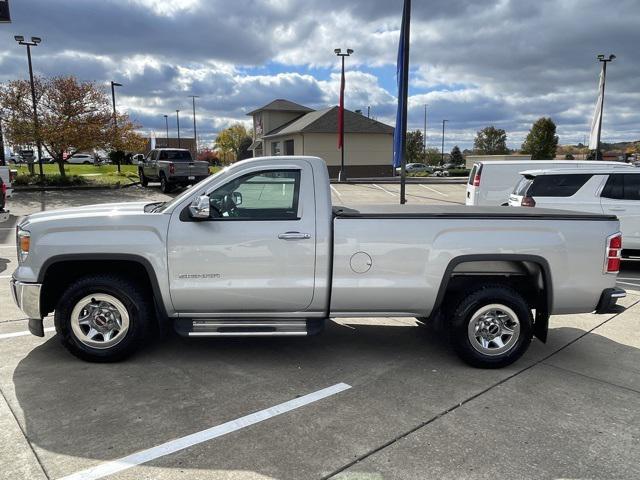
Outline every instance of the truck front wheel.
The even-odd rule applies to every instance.
[[[148,180],[144,173],[142,169],[139,169],[139,175],[141,186],[146,187],[148,186]]]
[[[501,285],[490,285],[478,289],[462,300],[451,317],[449,333],[452,346],[461,359],[473,366],[483,368],[499,368],[509,365],[521,357],[529,347],[533,334],[533,317],[530,307],[522,296],[512,289]]]
[[[152,308],[149,302],[135,284],[120,276],[107,274],[102,274],[85,276],[69,286],[60,299],[55,309],[55,328],[63,344],[73,355],[86,361],[99,362],[113,362],[121,360],[132,354],[142,343],[148,330]]]

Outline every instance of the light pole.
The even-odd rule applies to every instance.
[[[190,98],[192,98],[193,112],[193,119],[194,139],[195,145],[196,155],[197,157],[198,149],[197,133],[196,122],[196,108],[195,99],[200,97],[195,95],[191,95]]]
[[[596,150],[595,159],[597,160],[601,159],[601,154],[600,150],[601,138],[602,122],[604,114],[604,105],[605,89],[607,66],[607,64],[617,58],[614,54],[609,55],[608,58],[601,54],[597,56],[599,62],[602,62],[602,91],[601,93],[602,97],[600,117],[600,121],[598,126],[597,139],[597,146]]]
[[[0,118],[0,166],[4,166],[6,163],[6,161],[4,149],[4,143],[2,127],[2,118]]]
[[[338,178],[339,181],[346,181],[346,172],[344,158],[344,101],[345,79],[345,57],[347,57],[354,53],[354,50],[348,48],[344,54],[340,48],[334,49],[334,53],[339,57],[341,57],[341,78],[340,101],[340,107],[339,111],[340,117],[340,129],[339,136],[340,134],[341,166]]]
[[[28,61],[30,80],[33,110],[34,132],[38,153],[39,173],[42,181],[44,177],[42,162],[42,151],[39,130],[39,124],[37,112],[35,89],[31,56],[31,47],[34,47],[41,43],[42,39],[39,37],[31,37],[31,41],[25,41],[25,36],[13,36],[19,45],[23,45],[27,47],[27,51]]]
[[[444,149],[445,129],[445,124],[450,120],[443,120],[442,123],[442,138],[441,157],[441,164],[443,167],[444,163]]]
[[[168,143],[169,135],[169,130],[168,119],[168,115],[163,115],[163,116],[165,120],[166,128],[166,146],[168,149],[169,145]]]
[[[426,163],[426,159],[427,139],[427,104],[425,104],[424,107],[424,125],[423,146],[423,153],[424,159],[423,159]]]
[[[177,134],[178,144],[178,148],[181,148],[180,130],[179,115],[180,110],[176,110],[177,126]]]
[[[114,131],[114,146],[116,146],[118,133],[117,132],[117,116],[115,94],[115,87],[121,87],[122,84],[112,81],[111,82],[112,103],[113,109]],[[119,174],[121,170],[120,165],[121,161],[119,153],[120,149],[118,148],[115,154],[117,157],[116,164],[117,162],[117,170]]]

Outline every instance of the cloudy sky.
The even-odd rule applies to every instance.
[[[184,136],[191,134],[191,95],[198,95],[198,128],[204,140],[212,139],[217,131],[237,121],[248,121],[245,113],[276,98],[286,98],[317,109],[338,103],[339,73],[334,47],[351,48],[356,52],[348,61],[346,108],[366,110],[368,105],[377,119],[393,125],[396,106],[395,68],[402,0],[11,0],[13,24],[0,24],[0,81],[27,77],[25,48],[16,46],[13,35],[40,35],[44,42],[34,50],[34,69],[42,75],[71,74],[106,85],[112,79],[125,85],[118,90],[118,105],[147,129],[164,134],[164,114],[171,114],[170,128],[175,129],[175,109],[180,108]],[[619,58],[609,66],[603,141],[640,140],[640,0],[414,0],[411,47],[410,128],[422,128],[424,104],[428,104],[428,142],[439,147],[442,118],[448,119],[446,148],[471,146],[476,130],[491,124],[507,129],[510,146],[518,148],[532,121],[541,116],[551,116],[558,125],[561,143],[580,143],[588,131],[596,97],[599,68],[597,53],[615,53]]]

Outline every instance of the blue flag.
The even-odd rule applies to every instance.
[[[407,115],[408,89],[409,44],[410,26],[411,0],[405,0],[403,10],[397,61],[398,106],[394,134],[394,147],[393,164],[394,168],[401,167],[406,141]]]

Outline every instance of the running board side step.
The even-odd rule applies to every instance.
[[[177,333],[186,337],[262,337],[285,336],[305,336],[319,334],[324,326],[324,319],[244,319],[237,318],[233,319],[176,319],[173,324]]]

